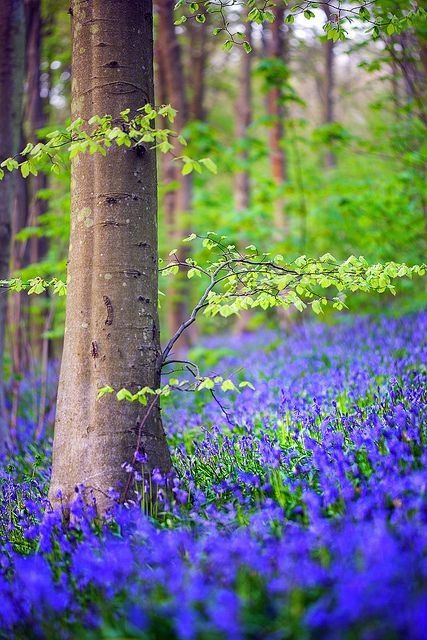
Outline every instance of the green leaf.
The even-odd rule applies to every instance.
[[[193,168],[193,163],[189,162],[188,162],[184,164],[182,169],[181,171],[182,175],[187,175],[191,173],[192,173],[194,166]]]
[[[241,381],[239,385],[240,388],[249,388],[253,390],[255,390],[255,388],[253,385],[253,384],[248,381]]]
[[[119,401],[128,400],[126,401],[131,401],[135,400],[133,395],[128,389],[122,388],[117,392],[116,396]]]
[[[187,277],[190,279],[196,276],[201,278],[201,274],[199,270],[194,268],[192,268],[188,270]]]
[[[191,233],[190,235],[183,239],[183,242],[190,242],[197,238],[197,235],[195,233]]]
[[[236,391],[238,390],[232,380],[228,379],[225,379],[221,386],[221,390],[225,392],[228,391]]]
[[[28,177],[30,173],[30,168],[29,163],[30,162],[26,161],[20,164],[20,170],[23,178],[27,178]]]
[[[200,159],[200,163],[204,165],[211,173],[216,174],[219,172],[215,163],[211,158],[207,157],[205,158]]]
[[[44,293],[46,289],[46,283],[39,277],[38,277],[31,279],[29,282],[30,287],[29,285],[28,295],[35,294],[39,295],[40,294]]]
[[[60,296],[64,296],[66,295],[67,289],[66,283],[60,280],[56,280],[54,284],[53,290],[56,294]]]
[[[210,390],[214,388],[215,384],[213,380],[210,378],[206,378],[198,385],[197,390],[201,390],[206,389]]]
[[[99,399],[105,396],[105,395],[114,393],[114,389],[113,388],[109,386],[106,386],[99,389],[98,390],[97,395],[97,399]]]

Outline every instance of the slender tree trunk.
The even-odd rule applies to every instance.
[[[18,149],[22,108],[22,100],[24,65],[24,48],[25,28],[23,0],[1,0],[0,5],[0,101],[2,112],[0,120],[0,155],[2,159],[15,154]],[[0,184],[0,280],[8,279],[11,243],[12,211],[14,204],[14,194],[15,176],[8,174]],[[4,343],[6,315],[6,297],[4,290],[0,292],[0,451],[4,450],[9,438],[7,426],[4,391],[3,371]]]
[[[174,231],[175,192],[175,183],[176,169],[174,159],[171,154],[161,154],[160,157],[162,173],[162,185],[164,189],[163,204],[164,219],[168,236],[172,236]],[[166,78],[165,63],[163,59],[162,50],[157,41],[155,58],[157,63],[157,81],[155,85],[157,88],[156,100],[160,105],[168,104],[169,100]]]
[[[12,380],[11,391],[10,430],[12,443],[17,440],[17,427],[21,382],[24,371],[29,371],[30,366],[30,354],[27,317],[28,303],[28,296],[26,292],[17,292],[9,296],[7,308],[7,330],[6,335],[10,351]],[[12,234],[10,267],[12,272],[21,270],[25,263],[25,243],[16,241],[16,234],[27,225],[28,201],[28,183],[17,171],[13,176],[14,182],[14,200],[12,218]],[[21,126],[19,149],[23,149],[27,145]]]
[[[191,119],[202,122],[206,120],[205,103],[205,77],[207,58],[207,45],[209,37],[207,30],[208,26],[209,14],[207,14],[205,22],[201,24],[194,21],[187,21],[189,34],[191,63],[190,75],[191,95],[190,107]]]
[[[252,82],[251,78],[252,60],[252,52],[246,53],[242,46],[241,57],[241,63],[239,85],[239,92],[236,103],[236,138],[244,147],[239,154],[239,162],[243,165],[236,174],[235,179],[235,206],[238,212],[247,209],[250,205],[250,173],[247,165],[248,161],[247,138],[248,130],[252,120]],[[246,22],[245,27],[245,40],[251,44],[252,42],[252,22]]]
[[[37,131],[46,125],[46,116],[41,91],[41,47],[42,41],[41,0],[26,0],[27,30],[27,48],[26,52],[27,64],[27,87],[26,122],[28,131],[27,138],[34,143],[37,139]],[[35,225],[39,216],[45,212],[45,202],[37,198],[37,193],[42,189],[46,188],[47,184],[46,174],[41,173],[37,176],[32,176],[30,183],[29,218],[29,225]],[[44,239],[30,238],[29,259],[31,263],[37,262],[46,250],[46,245]]]
[[[49,495],[52,503],[58,503],[58,491],[67,502],[72,498],[76,486],[81,483],[95,492],[99,511],[103,512],[110,504],[108,489],[124,490],[127,475],[122,468],[123,463],[132,461],[136,446],[148,459],[146,469],[158,468],[164,472],[170,469],[171,463],[157,403],[150,414],[138,403],[118,402],[113,395],[97,400],[97,389],[105,385],[134,391],[145,385],[159,387],[159,327],[157,306],[157,206],[155,153],[147,146],[143,155],[132,149],[112,147],[105,156],[80,154],[72,162],[71,193],[72,198],[71,229],[68,275],[69,280],[63,357],[60,375],[53,455],[53,469]],[[126,107],[134,114],[137,108],[153,100],[153,66],[152,9],[150,0],[72,0],[72,118],[88,119],[95,114],[110,114],[116,119]]]
[[[26,292],[15,294],[9,301],[9,319],[11,330],[12,369],[14,377],[12,400],[11,425],[12,434],[16,429],[20,390],[20,379],[24,371],[28,371],[31,363],[39,360],[44,342],[41,338],[44,322],[40,323],[40,315],[29,314],[29,302]],[[35,143],[37,140],[36,131],[44,126],[46,120],[44,115],[43,102],[40,94],[41,56],[41,0],[25,0],[26,44],[25,58],[26,66],[26,84],[23,129],[21,149],[29,142]],[[36,226],[38,216],[45,212],[45,203],[37,198],[37,192],[47,186],[46,174],[42,172],[25,180],[17,174],[17,196],[15,200],[15,208],[13,236],[25,226]],[[46,250],[46,240],[35,237],[12,244],[12,268],[18,270],[29,264],[38,262]]]
[[[159,16],[159,28],[158,35],[159,43],[166,81],[169,101],[177,111],[175,123],[178,131],[182,132],[189,121],[190,115],[185,89],[185,79],[183,69],[181,49],[174,24],[175,16],[174,12],[175,0],[157,0],[157,4]],[[189,246],[176,246],[189,232],[189,218],[192,206],[192,190],[193,182],[191,173],[185,176],[181,174],[180,168],[175,162],[175,179],[179,186],[175,193],[171,240],[174,242],[174,248],[178,248],[178,257],[181,262],[189,256]],[[188,282],[185,273],[176,276],[174,284],[170,287],[168,294],[170,305],[168,316],[168,328],[172,336],[189,315],[188,304]],[[189,346],[190,332],[185,332],[180,340],[175,346],[175,352],[179,353]],[[178,154],[184,152],[177,147]]]
[[[330,124],[335,121],[335,44],[333,40],[327,39],[324,44],[325,66],[325,90],[324,113],[324,124]],[[336,165],[336,158],[334,153],[329,149],[325,158],[325,163],[328,168],[334,168]],[[327,19],[330,22],[332,14],[330,7],[327,5],[322,5]]]
[[[268,113],[272,121],[269,140],[271,170],[273,179],[279,192],[287,178],[286,156],[283,148],[284,122],[283,90],[279,83],[270,89],[267,98]],[[274,58],[284,62],[285,54],[283,26],[284,22],[284,7],[278,5],[272,9],[275,19],[270,26],[269,57]],[[287,218],[285,212],[285,205],[283,196],[279,194],[275,200],[273,214],[276,233],[277,237],[282,240],[286,237],[288,230]]]

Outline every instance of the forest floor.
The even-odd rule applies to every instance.
[[[212,368],[251,381],[255,388],[221,397],[228,418],[208,394],[180,394],[163,411],[175,463],[174,500],[160,504],[155,517],[145,517],[139,506],[117,508],[107,523],[100,523],[77,496],[72,526],[64,527],[58,514],[45,513],[51,446],[49,437],[33,442],[34,381],[23,382],[24,403],[18,431],[22,443],[0,470],[0,638],[57,638],[230,639],[332,639],[371,640],[424,639],[427,620],[427,384],[427,312],[395,319],[344,317],[335,327],[313,322],[295,327],[288,335],[261,332],[239,338],[214,338],[198,353],[208,361],[218,347],[221,358]]]

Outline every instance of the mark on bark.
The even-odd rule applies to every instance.
[[[9,241],[9,240],[11,233],[11,226],[9,223],[5,222],[6,223],[0,223],[0,239],[3,241]]]
[[[122,200],[130,200],[137,201],[141,198],[135,193],[115,192],[109,193],[101,194],[100,193],[99,198],[104,198],[108,204],[114,204]]]
[[[113,60],[109,62],[102,65],[102,67],[107,68],[117,68],[121,66],[117,61]]]
[[[81,95],[84,96],[96,90],[106,89],[108,91],[107,87],[110,87],[109,94],[112,95],[122,95],[140,92],[145,100],[146,94],[140,86],[130,82],[124,81],[114,81],[95,85],[84,91],[83,91]],[[107,46],[106,44],[100,43],[96,46]]]
[[[146,152],[146,149],[144,145],[140,143],[137,143],[135,147],[137,154],[137,156],[141,158],[145,156]]]
[[[107,317],[105,321],[105,325],[111,325],[113,321],[114,313],[112,304],[110,298],[107,296],[103,296],[103,300],[106,307],[107,313]]]
[[[102,226],[113,226],[117,227],[122,226],[126,226],[126,223],[118,221],[112,220],[103,220],[105,221],[101,221],[100,224]]]
[[[133,269],[127,269],[129,270],[124,270],[123,273],[127,276],[133,277],[136,278],[141,276],[142,274],[139,270]]]
[[[91,346],[91,354],[93,358],[97,358],[99,354],[98,345],[96,341],[92,341]]]

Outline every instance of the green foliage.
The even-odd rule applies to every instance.
[[[291,4],[286,20],[287,24],[292,24],[297,16],[302,16],[309,21],[316,17],[316,11],[326,4],[330,7],[331,19],[326,21],[323,27],[327,38],[333,41],[346,40],[349,36],[349,29],[353,23],[361,23],[372,38],[377,39],[383,34],[390,36],[426,22],[427,13],[425,7],[421,3],[399,2],[371,2],[367,0],[354,4],[344,5],[339,2],[328,2],[324,3],[312,0]],[[237,0],[203,0],[197,3],[186,0],[178,0],[174,9],[185,7],[186,12],[175,21],[175,25],[182,25],[189,19],[193,18],[200,23],[205,14],[195,13],[202,9],[208,14],[220,16],[221,26],[213,29],[213,35],[221,35],[226,38],[223,47],[227,51],[231,50],[234,45],[243,45],[246,51],[250,53],[251,47],[244,40],[244,34],[234,27],[229,10],[231,6],[242,5],[248,10],[247,20],[258,25],[274,22],[275,18],[273,8],[284,4],[278,1],[252,0],[246,0],[242,3]]]
[[[411,266],[394,262],[387,262],[370,265],[363,256],[351,256],[341,263],[328,252],[316,260],[303,255],[289,262],[280,254],[260,253],[254,245],[247,246],[245,250],[240,250],[233,244],[228,244],[226,237],[210,231],[205,237],[200,238],[202,246],[211,255],[202,265],[192,258],[187,258],[184,263],[178,260],[175,251],[171,252],[172,259],[159,270],[163,276],[176,275],[180,269],[185,268],[190,279],[196,274],[207,281],[206,288],[195,309],[211,317],[218,315],[226,317],[246,310],[260,308],[264,311],[275,307],[288,308],[292,306],[302,312],[308,305],[317,314],[322,313],[325,306],[331,304],[337,311],[346,308],[346,296],[358,291],[396,294],[395,279],[425,274],[427,266],[423,264]],[[184,241],[193,242],[197,236],[193,233]]]
[[[39,276],[37,276],[27,281],[25,281],[20,278],[13,278],[9,280],[0,280],[0,288],[6,288],[13,292],[17,292],[26,291],[30,295],[34,294],[39,295],[46,292],[47,290],[51,289],[53,293],[59,296],[66,296],[66,283],[60,279],[54,278],[50,280],[45,280]]]
[[[107,149],[113,145],[136,149],[147,144],[163,153],[168,153],[175,149],[171,139],[176,138],[181,145],[186,145],[185,139],[168,128],[154,128],[154,120],[160,117],[173,124],[176,112],[170,105],[164,105],[156,109],[147,104],[137,110],[137,114],[130,118],[130,109],[122,111],[118,120],[109,115],[95,115],[86,123],[81,117],[63,129],[52,131],[46,135],[46,142],[28,143],[18,156],[4,159],[0,165],[0,179],[4,178],[5,170],[10,172],[19,169],[24,178],[34,175],[45,168],[46,160],[50,160],[50,171],[55,174],[60,173],[63,162],[60,152],[64,147],[70,159],[81,153],[106,155]],[[182,172],[184,175],[195,170],[200,172],[203,165],[210,171],[216,172],[215,162],[208,158],[202,158],[199,162],[184,155],[174,158],[183,164]]]

